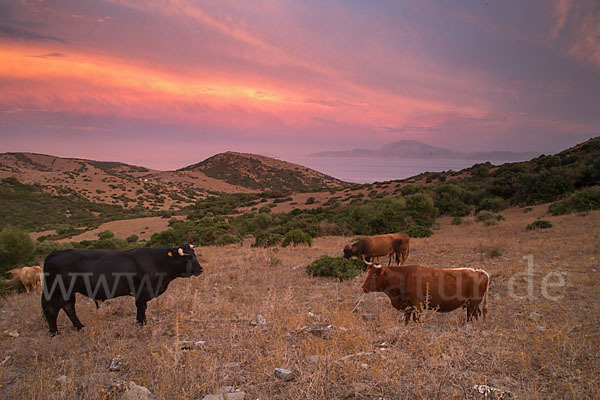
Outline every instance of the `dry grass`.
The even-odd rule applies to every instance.
[[[361,295],[362,276],[353,281],[338,283],[332,280],[305,276],[304,266],[321,255],[338,256],[349,238],[332,237],[317,239],[311,248],[260,249],[236,246],[200,248],[205,273],[201,277],[175,281],[164,295],[148,304],[149,325],[141,329],[135,325],[135,307],[131,298],[114,299],[97,310],[89,299],[78,297],[78,313],[86,328],[76,333],[63,313],[59,317],[59,336],[50,339],[40,310],[38,294],[13,294],[0,304],[0,331],[19,331],[17,339],[0,333],[0,398],[110,398],[110,380],[132,380],[149,388],[160,399],[196,399],[229,384],[245,391],[250,399],[382,398],[389,399],[475,398],[470,389],[474,384],[486,384],[508,390],[522,399],[600,398],[600,313],[599,212],[578,216],[546,217],[546,207],[537,207],[527,215],[517,208],[503,213],[507,220],[492,227],[466,220],[461,226],[452,226],[449,219],[440,219],[440,227],[431,238],[411,240],[410,262],[436,266],[467,266],[486,268],[492,275],[489,320],[464,326],[465,313],[461,311],[445,314],[426,313],[421,323],[405,327],[384,294],[368,294],[354,315],[349,313]],[[525,254],[534,256],[534,300],[517,300],[507,295],[510,275],[527,270]],[[566,274],[566,286],[549,288],[550,295],[564,297],[556,302],[543,298],[540,286],[544,275],[555,270]],[[301,326],[318,322],[329,322],[336,328],[323,338],[297,331]],[[540,216],[550,219],[554,228],[527,233],[525,226]],[[290,368],[297,376],[291,383],[274,378],[274,367]],[[121,372],[107,373],[107,365],[119,354],[127,367]],[[516,295],[525,296],[529,284],[520,277],[515,281]],[[207,341],[194,350],[182,350],[179,341]],[[268,323],[256,326],[250,323],[260,313]],[[342,361],[340,357],[361,352],[374,352]],[[55,381],[61,374],[68,376],[64,385]],[[494,248],[501,255],[489,257]]]

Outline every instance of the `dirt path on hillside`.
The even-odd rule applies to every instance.
[[[160,217],[147,217],[141,218],[108,222],[101,225],[97,228],[61,241],[74,241],[78,242],[84,240],[97,240],[99,233],[108,230],[114,233],[117,238],[125,239],[133,234],[137,234],[140,240],[149,240],[153,234],[169,229],[168,223],[169,219]],[[174,217],[182,220],[185,217]]]

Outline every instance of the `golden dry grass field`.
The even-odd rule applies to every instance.
[[[481,383],[508,391],[518,399],[600,399],[600,212],[553,217],[546,214],[547,206],[536,207],[528,213],[516,208],[502,212],[506,219],[493,227],[469,220],[456,227],[443,217],[432,238],[412,239],[409,262],[442,267],[475,267],[487,269],[492,277],[488,320],[466,325],[464,310],[444,314],[426,311],[418,324],[404,325],[401,317],[383,293],[369,293],[354,313],[350,313],[360,296],[365,273],[354,280],[337,283],[332,279],[307,277],[304,266],[322,255],[339,256],[351,238],[333,237],[315,239],[312,247],[267,249],[239,246],[198,248],[205,272],[199,277],[174,281],[163,296],[148,303],[148,326],[136,326],[133,298],[113,299],[97,309],[86,297],[78,296],[78,315],[86,326],[80,333],[73,329],[64,312],[59,315],[59,335],[51,339],[41,312],[39,294],[14,293],[0,302],[0,356],[0,398],[15,399],[112,398],[119,395],[110,382],[133,381],[146,387],[159,399],[201,399],[227,385],[246,392],[246,399],[424,399],[479,398],[470,388]],[[527,232],[525,226],[539,217],[552,221],[553,228]],[[299,329],[318,322],[333,325],[318,335]],[[277,366],[294,371],[294,379],[288,382],[273,376]],[[107,372],[108,364],[118,355],[125,365],[120,372]],[[532,276],[514,274],[528,271],[527,255],[533,256]],[[261,314],[266,321],[253,322]]]

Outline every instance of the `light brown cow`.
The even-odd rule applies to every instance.
[[[487,305],[487,297],[490,280],[488,273],[482,269],[462,268],[455,268],[445,269],[414,265],[388,267],[366,262],[368,269],[368,275],[362,287],[364,293],[375,292],[384,292],[390,299],[392,304],[395,308],[404,312],[406,325],[409,321],[412,314],[414,322],[419,318],[415,312],[424,308],[434,309],[440,312],[448,312],[462,307],[467,309],[467,323],[473,317],[477,318],[482,313],[484,321],[488,310]],[[479,308],[480,303],[482,307],[481,312]]]
[[[389,256],[388,265],[391,265],[393,255],[395,255],[395,260],[398,265],[404,264],[408,257],[410,236],[403,233],[394,233],[392,234],[387,234],[364,237],[355,243],[344,247],[344,257],[348,259],[354,256],[367,261],[371,261],[375,257]]]
[[[11,280],[16,281],[20,281],[23,285],[27,293],[29,293],[30,288],[33,289],[41,287],[42,276],[43,274],[41,266],[33,266],[31,267],[27,267],[19,268],[8,271],[11,275]]]

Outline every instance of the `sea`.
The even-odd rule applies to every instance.
[[[478,163],[484,163],[488,161],[497,166],[506,162],[526,161],[524,160],[475,160],[453,159],[414,159],[351,157],[310,157],[306,156],[286,159],[286,160],[318,171],[346,182],[363,183],[369,183],[408,178],[424,172],[441,172],[451,170],[458,171]]]

